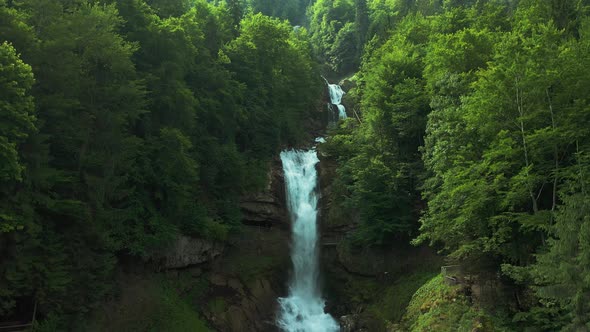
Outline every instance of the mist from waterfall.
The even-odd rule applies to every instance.
[[[316,165],[319,161],[316,151],[312,149],[307,151],[299,150],[282,151],[280,156],[282,161],[286,186],[288,207],[292,224],[292,241],[291,256],[293,264],[293,276],[290,283],[288,297],[279,298],[280,311],[277,323],[280,328],[287,332],[330,332],[339,331],[339,325],[330,315],[324,312],[325,302],[321,296],[318,281],[319,274],[318,251],[317,212],[318,197],[316,192],[317,182],[317,176]]]

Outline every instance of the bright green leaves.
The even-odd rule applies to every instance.
[[[575,272],[557,259],[576,261],[579,255],[559,249],[569,245],[582,249],[584,238],[565,235],[573,224],[579,234],[585,222],[573,215],[568,215],[568,227],[560,221],[562,211],[585,210],[581,204],[570,210],[571,200],[581,200],[578,192],[566,191],[575,175],[574,170],[583,164],[572,147],[587,145],[587,132],[579,123],[587,123],[586,93],[578,89],[573,77],[583,80],[581,63],[587,63],[588,57],[577,52],[588,47],[584,40],[575,40],[556,28],[550,17],[555,13],[544,3],[522,3],[515,15],[511,32],[499,32],[484,22],[451,33],[437,34],[431,39],[426,57],[425,75],[432,98],[424,155],[425,164],[432,175],[424,184],[423,195],[428,201],[428,208],[422,220],[422,233],[417,240],[443,244],[451,256],[473,262],[498,257],[505,263],[503,271],[520,283],[541,284],[538,294],[543,301],[527,314],[519,315],[518,320],[528,326],[553,329],[564,321],[553,321],[550,316],[569,311],[572,315],[574,327],[578,328],[589,310],[577,300],[587,297],[586,286],[582,280],[571,281],[580,271]],[[548,242],[551,254],[542,254],[538,263],[534,264],[534,253]],[[572,291],[555,295],[568,286]],[[545,240],[554,233],[558,239]],[[578,60],[574,62],[573,54],[578,54]]]
[[[424,45],[413,40],[412,32],[428,28],[427,22],[420,17],[410,16],[403,21],[389,40],[372,52],[363,63],[357,88],[353,93],[359,95],[363,121],[355,126],[352,119],[344,123],[341,128],[335,131],[326,146],[327,152],[337,154],[340,162],[338,194],[343,195],[343,205],[353,206],[360,214],[360,226],[353,236],[354,243],[358,245],[387,245],[393,238],[408,239],[415,230],[420,196],[416,187],[423,169],[417,148],[421,145],[427,114],[430,110],[422,76]]]
[[[362,40],[358,34],[361,31],[366,31],[367,27],[363,26],[361,30],[356,22],[355,0],[342,0],[336,1],[318,0],[309,8],[310,22],[310,28],[311,40],[316,56],[330,65],[333,70],[345,72],[355,68],[358,66],[357,60],[363,45],[359,43]],[[367,12],[359,12],[359,15],[367,15]]]
[[[414,160],[417,149],[421,144],[425,121],[425,117],[429,109],[428,100],[424,92],[424,82],[421,77],[422,51],[422,46],[407,42],[404,33],[393,35],[383,46],[376,50],[370,59],[363,64],[363,81],[365,85],[361,102],[364,109],[363,116],[376,140],[374,143],[381,149],[385,149],[396,155],[401,160]],[[423,22],[415,22],[419,25]]]
[[[563,76],[559,82],[564,86],[563,90],[556,92],[553,99],[554,104],[556,129],[551,134],[553,143],[548,146],[556,146],[558,154],[562,158],[556,166],[560,167],[552,173],[558,182],[557,193],[558,205],[550,228],[552,237],[548,242],[548,250],[537,256],[538,261],[530,269],[537,293],[544,303],[556,303],[570,315],[565,330],[582,330],[589,329],[590,309],[588,305],[590,296],[590,284],[588,266],[590,266],[590,244],[589,240],[590,228],[590,199],[588,195],[590,167],[590,159],[587,152],[589,144],[587,132],[588,110],[587,91],[578,90],[578,86],[587,80],[589,61],[587,52],[589,44],[588,35],[583,32],[587,23],[587,19],[582,22],[581,39],[571,40],[562,45],[559,55],[560,72]],[[543,144],[548,144],[549,140],[543,140]]]
[[[478,255],[482,252],[496,253],[504,241],[509,241],[502,227],[498,229],[498,220],[515,220],[511,218],[496,219],[495,215],[502,215],[502,209],[519,210],[537,184],[528,170],[533,161],[524,164],[523,172],[517,171],[522,159],[522,138],[514,124],[516,115],[509,116],[510,110],[514,111],[511,86],[501,91],[499,81],[509,84],[507,79],[487,77],[494,74],[505,75],[507,70],[497,68],[495,61],[486,69],[492,57],[492,49],[499,37],[496,33],[470,28],[447,34],[439,34],[431,41],[426,59],[425,74],[428,80],[435,110],[431,115],[426,139],[425,162],[434,177],[426,182],[424,194],[429,200],[429,209],[423,220],[421,240],[433,234],[431,240],[444,242],[451,251],[456,248],[456,255],[463,257],[473,254]],[[463,239],[443,231],[455,223],[467,226],[460,234],[466,235]],[[457,188],[472,188],[462,197],[470,197],[466,202],[453,195],[448,196],[445,192]],[[505,201],[510,195],[514,201]]]
[[[243,59],[239,56],[244,55],[244,61],[251,61],[246,64],[254,67],[251,69],[259,75],[251,79],[258,79],[256,83],[270,77],[263,78],[262,76],[271,75],[283,57],[287,55],[289,45],[288,41],[292,27],[286,23],[260,14],[247,16],[241,23],[240,36],[230,43],[227,47],[226,52],[232,60],[232,64]],[[237,71],[242,68],[233,68]],[[243,77],[246,82],[247,77]]]
[[[26,224],[23,207],[18,206],[16,195],[17,182],[22,184],[26,166],[23,160],[23,145],[29,136],[36,133],[36,118],[34,114],[34,101],[31,95],[31,90],[34,80],[31,67],[23,62],[12,45],[4,41],[0,46],[0,240],[3,234],[23,230]],[[0,301],[0,315],[3,311],[2,306],[12,306],[4,304],[3,297]],[[0,293],[0,297],[7,296]]]
[[[259,14],[251,14],[242,19],[240,36],[225,46],[224,53],[231,61],[226,65],[230,71],[234,72],[238,81],[244,85],[241,92],[243,107],[237,118],[239,131],[237,142],[240,151],[248,151],[252,157],[268,157],[278,148],[281,142],[295,143],[302,135],[301,128],[295,125],[307,117],[318,91],[319,77],[313,75],[315,66],[311,60],[310,49],[305,37],[306,32],[303,28],[296,31],[286,22]]]
[[[0,181],[15,180],[20,180],[23,167],[20,162],[18,145],[24,142],[30,133],[35,132],[35,122],[33,98],[30,93],[34,80],[31,68],[20,59],[15,50],[10,44],[5,42],[0,45],[0,167]]]
[[[463,76],[472,74],[473,71],[486,66],[486,62],[490,59],[494,37],[489,31],[470,28],[447,34],[435,34],[431,36],[431,40],[428,45],[427,55],[425,59],[425,75],[428,79],[430,89],[436,94],[437,86],[440,88],[440,82],[444,79],[446,75],[453,74]],[[456,91],[457,94],[467,91]],[[468,76],[462,80],[469,80]]]

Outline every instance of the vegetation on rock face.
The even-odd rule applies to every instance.
[[[401,325],[402,330],[415,332],[422,331],[471,331],[475,330],[480,331],[507,331],[508,329],[502,325],[498,318],[491,315],[483,310],[474,308],[470,302],[470,298],[465,294],[465,290],[460,286],[453,286],[447,285],[444,279],[441,275],[437,275],[426,283],[416,291],[408,305],[407,310],[403,318]]]
[[[110,302],[102,306],[91,315],[91,319],[77,328],[84,331],[97,332],[109,330],[114,331],[166,331],[177,332],[194,331],[201,332],[212,331],[207,325],[197,307],[191,301],[201,296],[207,289],[206,279],[202,277],[195,282],[183,280],[188,278],[166,278],[162,276],[151,276],[147,275],[139,279],[135,277],[128,277],[126,281],[119,286],[124,288],[120,299],[116,302]],[[191,289],[185,289],[185,285],[192,285]]]

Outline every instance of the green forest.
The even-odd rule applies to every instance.
[[[482,300],[460,285],[448,286],[443,275],[408,270],[395,276],[391,293],[374,289],[375,281],[352,288],[355,306],[377,309],[369,315],[374,322],[350,331],[590,331],[590,1],[584,0],[61,0],[0,0],[0,323],[26,321],[33,310],[35,317],[29,331],[89,331],[93,314],[121,292],[116,276],[133,261],[148,264],[180,235],[222,242],[248,235],[239,201],[245,194],[264,190],[269,184],[268,173],[282,148],[311,146],[317,131],[313,123],[325,123],[327,91],[323,77],[343,85],[348,118],[328,127],[318,153],[335,163],[327,221],[335,223],[356,219],[339,244],[351,251],[384,250],[409,245],[434,251],[445,265],[461,266],[463,276],[481,286],[484,279],[501,289],[491,300]],[[192,308],[166,284],[164,320],[206,319],[175,328],[164,325],[137,326],[137,331],[194,331],[223,330],[195,304]],[[241,278],[254,278],[264,263],[235,262]],[[219,295],[207,305],[210,311],[225,311],[226,301]],[[241,326],[225,331],[250,331]]]

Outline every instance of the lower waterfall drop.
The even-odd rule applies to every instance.
[[[318,260],[317,204],[319,199],[316,194],[317,180],[317,172],[315,167],[319,160],[314,149],[308,151],[296,150],[282,151],[280,156],[282,161],[287,191],[287,202],[292,224],[292,248],[291,256],[293,264],[293,277],[290,283],[288,297],[279,298],[280,310],[277,325],[286,332],[333,332],[341,330],[339,326],[332,316],[324,312],[325,302],[321,297],[318,282],[319,273]]]

